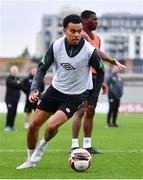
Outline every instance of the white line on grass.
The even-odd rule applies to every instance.
[[[142,148],[141,150],[137,149],[132,149],[130,150],[101,150],[101,152],[106,153],[143,153],[143,152]],[[13,152],[26,152],[26,150],[22,149],[17,150],[15,149],[0,149],[0,153],[10,152],[8,153]],[[47,152],[69,152],[69,150],[65,150],[59,149],[55,150],[54,148],[54,150],[50,149],[52,150],[47,150]]]

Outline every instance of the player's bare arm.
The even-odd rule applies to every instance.
[[[120,63],[116,58],[112,58],[107,55],[107,54],[100,50],[97,50],[103,60],[111,64],[115,65],[120,69],[125,69],[126,67],[126,66]]]
[[[126,69],[126,66],[120,63],[116,58],[112,58],[111,61],[112,59],[112,64],[116,65],[119,69]]]

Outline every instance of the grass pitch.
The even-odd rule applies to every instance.
[[[38,163],[36,168],[32,168],[21,170],[16,170],[16,167],[25,161],[26,156],[26,131],[24,128],[23,118],[24,114],[19,114],[17,115],[15,127],[16,127],[16,131],[10,132],[4,132],[5,114],[1,114],[0,117],[0,179],[143,179],[143,118],[142,114],[119,114],[118,119],[119,128],[105,128],[106,122],[106,114],[96,114],[94,124],[94,128],[92,137],[92,144],[99,150],[103,152],[103,154],[92,155],[93,161],[91,166],[86,172],[80,173],[76,172],[69,167],[68,161],[69,151],[71,144],[71,126],[72,120],[70,120],[61,127],[57,136],[50,142],[47,150],[43,157],[43,159]],[[80,144],[82,147],[82,141],[83,133],[81,129],[80,138]],[[42,138],[45,125],[41,130],[39,139]]]

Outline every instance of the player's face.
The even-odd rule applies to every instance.
[[[19,71],[19,70],[16,66],[12,66],[10,70],[11,75],[16,76],[18,75]]]
[[[30,72],[33,76],[36,74],[37,70],[37,68],[35,67],[33,67]]]
[[[89,17],[91,18],[86,19],[84,24],[85,24],[86,27],[90,30],[91,30],[91,31],[96,29],[98,25],[98,20],[95,14],[93,14]]]
[[[67,38],[69,44],[74,45],[78,44],[81,38],[82,28],[82,23],[75,24],[73,23],[69,23],[67,27],[65,29],[64,27],[64,32]]]

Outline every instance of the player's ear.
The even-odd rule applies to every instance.
[[[66,35],[67,33],[67,28],[64,28],[63,31]]]
[[[88,18],[83,18],[82,21],[84,23],[86,23],[88,20]]]
[[[65,33],[65,28],[63,28],[63,32]]]

